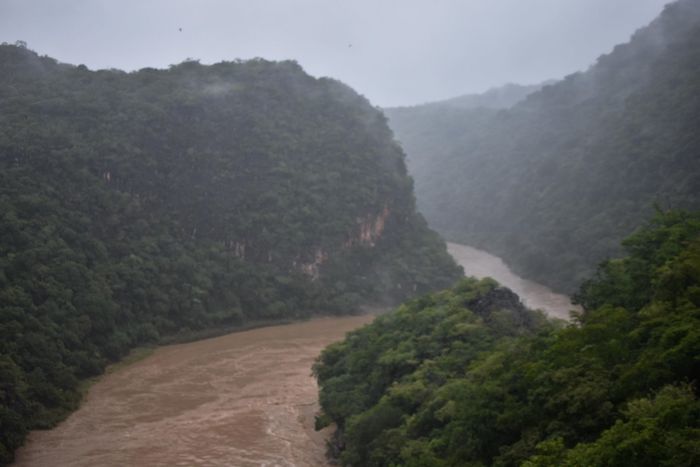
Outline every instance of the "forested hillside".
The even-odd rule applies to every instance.
[[[694,466],[700,464],[700,404],[698,397],[700,341],[700,215],[681,212],[659,213],[652,223],[624,241],[628,256],[602,264],[594,278],[585,283],[577,296],[585,311],[565,328],[544,322],[541,316],[525,309],[511,292],[488,280],[465,279],[454,288],[411,301],[324,350],[315,367],[323,412],[319,425],[334,421],[338,427],[335,443],[342,465],[355,466],[605,466]]]
[[[521,274],[565,292],[572,292],[600,261],[619,254],[619,242],[653,212],[655,203],[664,208],[700,209],[700,45],[700,1],[682,0],[667,6],[659,18],[633,35],[630,41],[602,57],[590,69],[544,87],[510,109],[462,109],[443,105],[387,110],[390,123],[408,155],[409,169],[415,179],[419,207],[433,227],[450,239],[486,249],[502,257]]]
[[[551,81],[543,84],[529,85],[508,84],[501,86],[492,88],[480,94],[467,94],[445,100],[427,103],[423,105],[391,108],[387,109],[391,114],[398,112],[405,111],[410,114],[428,109],[443,109],[447,108],[474,109],[480,108],[485,109],[505,109],[513,106],[524,99],[529,95],[539,90],[546,84],[551,84]]]
[[[442,181],[431,176],[436,170],[435,163],[441,163],[437,155],[444,155],[460,142],[468,139],[485,130],[482,125],[488,123],[491,118],[496,115],[498,110],[510,108],[534,92],[542,88],[542,85],[523,86],[511,84],[489,90],[482,94],[465,95],[450,99],[416,106],[390,108],[384,109],[393,130],[407,151],[407,164],[416,181],[416,190],[421,190],[421,196],[418,200],[419,208],[428,209],[430,214],[434,214],[432,210],[436,207],[424,202],[423,196],[430,200],[430,193],[434,184],[438,184]]]
[[[367,303],[391,303],[453,283],[461,274],[440,240],[415,210],[411,179],[407,176],[402,151],[393,140],[383,115],[355,92],[335,80],[310,78],[295,62],[225,62],[205,67],[191,60],[165,70],[145,69],[131,73],[62,64],[17,45],[0,45],[0,464],[9,461],[28,429],[52,426],[79,402],[79,381],[101,372],[107,362],[119,359],[133,346],[209,328],[230,328],[253,321],[300,318],[316,313],[348,313]]]

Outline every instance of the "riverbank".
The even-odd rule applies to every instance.
[[[106,376],[129,366],[148,357],[157,349],[156,345],[133,348],[124,358],[119,361],[111,364],[107,366],[102,374],[89,378],[81,382],[79,389],[81,395],[81,399],[84,400],[92,386]]]

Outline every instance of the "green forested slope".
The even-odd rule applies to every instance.
[[[415,179],[419,207],[433,227],[449,238],[483,248],[500,255],[520,273],[562,291],[572,292],[602,259],[619,254],[619,242],[652,213],[655,202],[664,208],[700,208],[700,3],[693,0],[681,0],[668,6],[659,18],[599,60],[590,69],[543,88],[510,109],[502,110],[427,106],[387,111],[390,123],[407,152],[410,170]]]
[[[392,128],[400,139],[402,145],[410,151],[407,158],[407,164],[417,180],[417,188],[429,191],[424,196],[428,195],[434,184],[441,181],[429,179],[429,175],[436,171],[434,165],[440,157],[449,157],[448,153],[485,130],[481,125],[490,121],[499,109],[508,109],[543,87],[543,85],[531,85],[527,86],[510,84],[491,89],[482,94],[469,94],[446,100],[415,106],[388,108],[384,110],[389,119]],[[431,208],[430,215],[435,215],[433,210],[441,207],[426,204],[423,208]],[[428,201],[420,198],[419,205]]]
[[[659,214],[652,223],[625,241],[628,256],[602,264],[596,276],[584,284],[577,298],[585,310],[573,324],[558,328],[544,322],[493,282],[466,279],[455,288],[416,299],[324,350],[315,367],[324,415],[320,422],[336,421],[339,429],[336,441],[343,465],[359,466],[621,466],[692,466],[700,464],[700,405],[697,386],[700,366],[700,215],[678,212]]]
[[[452,98],[420,105],[403,107],[389,108],[388,110],[392,113],[405,111],[408,114],[413,114],[432,109],[443,109],[447,108],[460,109],[506,109],[511,107],[523,100],[529,95],[539,90],[546,84],[551,84],[551,82],[547,82],[542,84],[530,85],[507,84],[502,86],[492,88],[480,94],[467,94]]]
[[[51,426],[78,404],[78,381],[101,372],[106,363],[120,358],[133,346],[205,328],[227,328],[253,321],[296,318],[312,314],[352,312],[362,303],[392,302],[452,283],[461,273],[438,238],[415,211],[411,180],[407,177],[401,149],[394,142],[382,114],[346,86],[331,79],[312,79],[295,63],[258,60],[204,66],[189,61],[165,70],[146,69],[129,74],[115,70],[92,71],[41,57],[22,46],[1,45],[0,50],[0,464],[8,461],[28,429]]]

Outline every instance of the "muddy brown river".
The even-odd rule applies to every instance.
[[[325,466],[325,433],[313,432],[314,415],[317,410],[317,387],[309,369],[322,348],[372,319],[369,315],[338,318],[319,318],[296,324],[266,327],[186,344],[161,347],[147,358],[107,375],[92,387],[81,408],[53,430],[32,432],[26,445],[19,450],[16,465],[29,467],[176,466]]]
[[[313,430],[314,416],[317,410],[317,387],[310,370],[315,358],[325,346],[344,337],[345,333],[371,321],[372,315],[336,318],[318,318],[296,324],[266,327],[186,344],[161,347],[144,359],[108,374],[92,387],[80,408],[53,430],[32,432],[23,448],[17,451],[17,466],[27,467],[160,466],[324,466],[327,431],[318,433]],[[486,253],[463,245],[449,244],[449,251],[465,268],[468,275],[491,276],[521,295],[529,306],[543,309],[553,316],[566,317],[570,304],[567,298],[513,275],[501,260]]]
[[[570,298],[564,295],[555,293],[543,285],[524,279],[514,274],[500,258],[478,249],[465,245],[453,243],[448,243],[448,251],[465,270],[465,274],[481,278],[486,277],[491,277],[512,290],[521,297],[522,301],[530,308],[543,310],[546,314],[552,317],[569,320],[569,312],[573,309],[577,310],[580,308],[571,304]]]

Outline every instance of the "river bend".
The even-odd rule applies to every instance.
[[[314,416],[318,409],[316,384],[310,369],[316,357],[325,346],[344,337],[347,332],[371,321],[371,314],[353,317],[319,318],[300,323],[256,329],[191,343],[161,347],[144,359],[105,376],[91,388],[82,406],[65,421],[52,430],[31,432],[26,445],[18,451],[16,466],[26,467],[225,466],[324,466],[327,431],[318,433],[313,430]],[[492,277],[519,294],[528,306],[542,309],[552,316],[566,318],[571,305],[567,297],[555,294],[542,286],[522,279],[513,274],[500,259],[477,249],[452,243],[448,249],[469,275]]]

